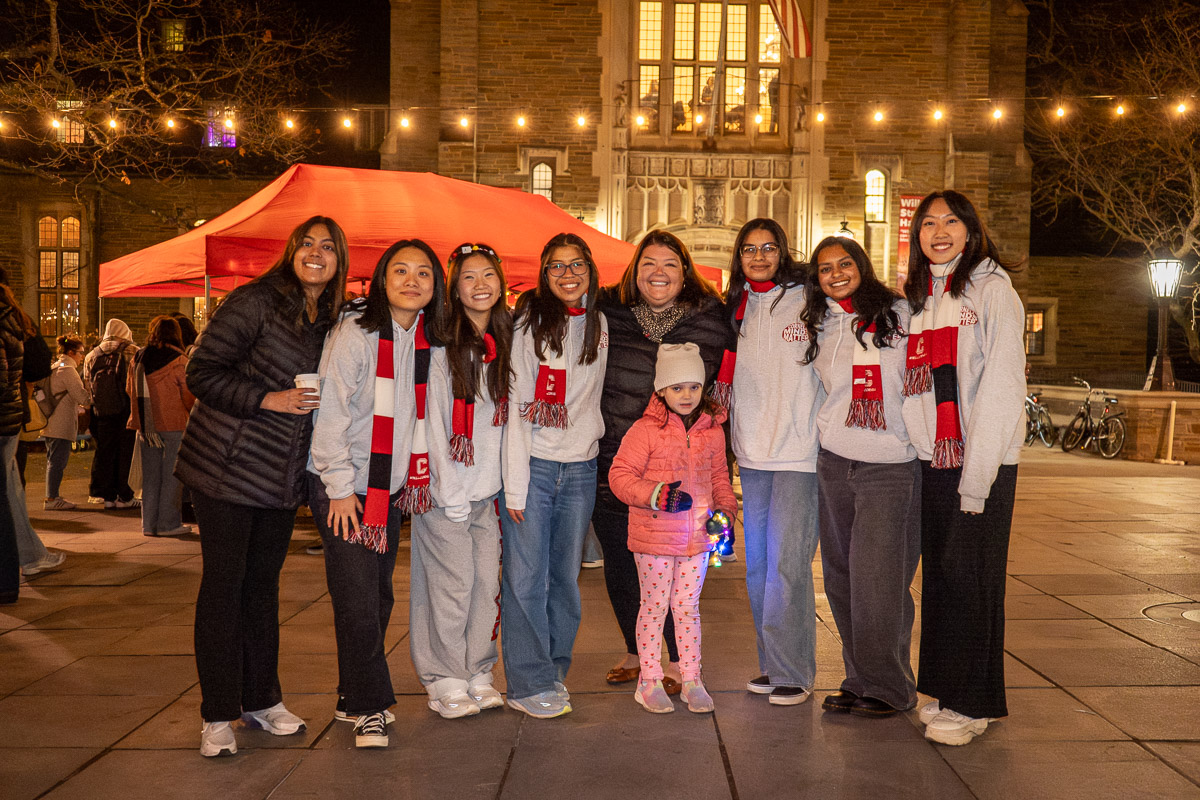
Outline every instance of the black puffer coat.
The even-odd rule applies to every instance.
[[[608,471],[627,431],[643,415],[652,393],[659,344],[646,337],[631,309],[620,303],[614,288],[605,288],[600,295],[600,306],[608,322],[609,356],[602,394],[601,407],[605,430],[599,444],[598,479],[601,486],[606,488]],[[705,365],[705,386],[710,389],[725,350],[732,343],[734,334],[719,300],[708,297],[699,308],[693,310],[665,335],[662,342],[669,344],[691,342],[698,345]]]
[[[19,433],[23,424],[25,411],[22,392],[24,340],[25,334],[20,316],[11,305],[5,305],[0,311],[0,436],[13,436]]]
[[[312,431],[312,417],[261,410],[260,405],[267,393],[293,388],[295,375],[316,372],[329,323],[325,315],[299,329],[280,310],[286,299],[277,282],[268,278],[234,290],[217,310],[199,340],[187,367],[187,385],[197,399],[187,425],[174,474],[185,484],[202,494],[238,505],[278,509],[296,508],[305,501],[304,480]]]

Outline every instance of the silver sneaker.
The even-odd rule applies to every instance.
[[[243,713],[242,719],[248,727],[260,728],[274,735],[290,735],[303,731],[306,726],[304,720],[287,710],[282,702],[271,707],[256,711]]]
[[[226,754],[232,755],[237,752],[236,740],[230,722],[224,721],[222,722],[207,722],[203,724],[202,730],[200,750],[201,755],[205,757],[214,757]]]
[[[54,570],[61,566],[66,561],[66,554],[60,551],[54,550],[48,550],[46,557],[27,566],[21,567],[21,574],[27,577]]]
[[[560,716],[570,712],[571,708],[562,701],[557,691],[553,690],[547,690],[529,697],[517,699],[509,698],[506,703],[511,707],[533,717],[546,719]]]

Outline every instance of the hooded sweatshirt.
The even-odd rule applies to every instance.
[[[92,350],[88,353],[84,360],[84,377],[90,376],[92,362],[102,353],[109,353],[125,344],[123,355],[128,369],[138,348],[133,344],[131,328],[121,320],[113,317],[108,322],[101,342]]]
[[[818,443],[816,412],[824,398],[824,389],[811,365],[801,365],[808,343],[807,331],[800,317],[805,301],[806,290],[798,286],[784,288],[777,286],[766,292],[747,292],[747,307],[740,330],[733,384],[731,439],[740,466],[765,471],[815,472]]]
[[[829,308],[822,323],[818,338],[820,349],[813,364],[827,395],[817,414],[817,424],[822,448],[846,459],[871,463],[900,463],[912,460],[917,455],[910,443],[902,415],[904,374],[906,366],[906,333],[910,317],[907,302],[899,299],[891,306],[899,318],[901,334],[894,337],[890,345],[879,349],[884,410],[885,428],[877,430],[847,426],[846,422],[853,394],[853,358],[862,348],[855,334],[858,315],[842,312],[836,301],[826,298]],[[870,345],[872,333],[864,333],[864,340]]]
[[[504,471],[503,478],[506,507],[522,510],[526,507],[530,471],[529,462],[531,457],[562,463],[589,461],[597,456],[599,440],[603,434],[604,424],[600,410],[600,401],[608,355],[607,322],[601,313],[601,335],[596,360],[590,364],[579,364],[586,324],[586,315],[570,317],[564,339],[566,393],[565,400],[569,423],[566,429],[536,426],[521,416],[522,405],[534,400],[539,364],[530,328],[524,324],[519,326],[514,336],[511,360],[514,375],[511,383],[509,420],[504,437]]]
[[[1026,393],[1023,306],[1006,272],[987,258],[974,267],[963,295],[957,342],[957,367],[958,409],[964,444],[964,456],[959,489],[961,511],[982,512],[1000,464],[1016,465],[1024,439],[1024,398]],[[936,405],[933,390],[905,399],[902,412],[907,431],[920,459],[931,460],[936,431]],[[931,296],[926,299],[926,313],[931,313],[942,298],[947,280],[958,262],[931,267],[934,276]]]
[[[432,493],[437,506],[443,508],[451,521],[464,522],[470,514],[470,503],[488,500],[501,490],[502,444],[504,428],[492,426],[495,406],[487,389],[485,372],[474,401],[472,441],[474,465],[468,466],[450,458],[450,441],[453,431],[452,419],[454,402],[452,377],[444,348],[439,347],[432,350],[428,393],[428,439]]]

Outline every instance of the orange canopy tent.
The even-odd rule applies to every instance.
[[[100,265],[100,297],[180,297],[225,292],[263,272],[278,259],[293,228],[316,213],[334,218],[343,228],[350,244],[350,278],[368,280],[383,250],[399,239],[416,237],[427,241],[444,261],[452,248],[466,241],[488,243],[501,255],[510,287],[521,290],[535,285],[542,246],[560,231],[578,234],[587,242],[600,269],[602,283],[616,282],[632,257],[633,245],[597,231],[540,196],[517,190],[484,186],[431,174],[357,169],[300,164],[293,166],[265,188],[228,211],[179,236]]]

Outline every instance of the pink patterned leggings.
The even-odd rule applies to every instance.
[[[699,600],[708,565],[709,553],[705,552],[691,557],[660,556],[634,552],[639,575],[642,599],[636,629],[642,679],[650,681],[661,680],[663,676],[661,663],[662,633],[668,606],[673,612],[681,675],[684,681],[699,680],[701,669],[701,632],[699,610]]]

